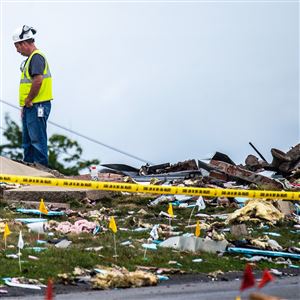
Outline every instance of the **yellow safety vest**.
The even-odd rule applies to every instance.
[[[22,72],[21,75],[20,85],[19,92],[19,102],[20,106],[24,106],[25,104],[25,100],[29,93],[32,85],[32,79],[29,73],[29,68],[30,62],[34,54],[39,54],[43,56],[45,60],[45,68],[43,72],[43,79],[41,87],[37,96],[33,99],[32,103],[37,103],[46,101],[53,100],[52,91],[52,79],[48,63],[45,57],[39,50],[35,50],[29,57],[26,62]]]

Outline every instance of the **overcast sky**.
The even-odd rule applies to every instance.
[[[16,27],[26,24],[37,28],[36,44],[47,56],[53,78],[54,98],[50,120],[95,139],[154,163],[175,162],[193,158],[206,158],[217,150],[226,153],[237,163],[243,163],[248,154],[256,154],[248,144],[250,140],[270,162],[270,148],[276,148],[286,151],[300,141],[299,106],[299,1],[171,1],[111,1],[105,2],[43,1],[1,1],[1,99],[18,106],[19,67],[24,58],[16,52],[12,39],[12,34]],[[124,163],[139,167],[143,163],[93,143],[49,125],[48,134],[61,133],[77,140],[84,148],[83,157],[88,159],[97,158],[103,163]],[[11,117],[20,123],[18,111],[0,103],[2,127],[5,112],[9,112]]]

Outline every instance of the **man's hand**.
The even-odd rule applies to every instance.
[[[27,98],[25,100],[25,105],[28,109],[29,108],[33,106],[32,100],[31,100]]]
[[[33,75],[32,85],[29,93],[26,99],[25,100],[25,105],[28,109],[29,108],[33,106],[32,100],[33,102],[34,99],[38,94],[42,84],[43,78],[43,76],[41,75],[35,75],[34,77]]]

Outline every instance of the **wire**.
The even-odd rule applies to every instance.
[[[138,157],[134,155],[124,151],[117,148],[104,143],[87,136],[78,132],[67,128],[54,122],[50,121],[48,121],[48,123],[54,126],[81,137],[92,142],[107,148],[116,152],[120,153],[124,155],[132,158],[139,161],[153,165],[154,164],[142,158]],[[16,109],[20,110],[20,108],[4,100],[0,99],[0,103],[1,102],[7,105]]]

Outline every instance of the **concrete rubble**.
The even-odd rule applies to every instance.
[[[187,186],[204,187],[220,187],[224,188],[228,182],[233,182],[232,188],[240,186],[240,184],[250,185],[252,189],[281,190],[285,188],[286,183],[291,190],[300,190],[300,154],[299,156],[300,143],[286,153],[276,149],[272,149],[273,160],[270,164],[264,161],[260,161],[257,157],[252,154],[246,158],[245,165],[237,165],[225,154],[218,152],[214,155],[209,163],[194,159],[174,164],[167,163],[153,166],[148,165],[142,166],[138,169],[124,164],[104,164],[98,174],[101,181],[126,181],[130,178],[135,182],[148,182],[159,185],[164,184],[169,182],[173,185],[183,184]],[[115,193],[100,191],[93,191],[78,189],[71,189],[56,187],[26,186],[12,189],[3,188],[3,199],[8,202],[30,201],[33,197],[40,198],[47,198],[47,201],[57,203],[66,203],[72,200],[77,201],[87,201],[91,203],[106,198],[112,197]],[[61,174],[57,174],[52,170],[35,166],[35,165],[30,166],[1,157],[0,165],[4,174],[26,175],[31,176],[54,177],[53,173],[60,177],[65,177]],[[67,177],[68,178],[87,180],[91,179],[90,175]],[[232,205],[233,199],[223,199],[224,205]],[[263,171],[271,171],[273,172],[271,177],[263,175]]]
[[[204,239],[202,238],[191,236],[179,236],[177,237],[172,237],[167,239],[159,244],[159,247],[176,249],[182,251],[187,251],[196,252],[200,251],[212,253],[224,252],[229,243],[226,240],[216,241],[209,238]]]
[[[115,194],[106,191],[82,189],[75,189],[51,186],[35,186],[33,185],[23,186],[12,184],[3,184],[0,188],[1,197],[3,201],[9,203],[28,204],[32,207],[37,207],[39,199],[43,198],[52,203],[55,207],[68,208],[70,207],[69,202],[86,201],[91,203],[106,198],[112,197]],[[33,164],[26,164],[8,159],[0,156],[0,169],[1,173],[6,174],[25,176],[42,177],[48,177],[52,178],[57,177],[61,178],[65,176],[42,166],[37,166]],[[87,176],[83,176],[87,181],[91,179],[89,175]],[[79,177],[75,176],[75,178],[82,179]],[[33,199],[37,199],[37,201],[33,201]],[[109,178],[105,179],[109,181]]]
[[[27,176],[48,177],[55,177],[52,173],[37,169],[38,168],[27,166],[26,164],[20,163],[4,157],[0,155],[0,171],[2,174],[6,174],[23,176]]]

